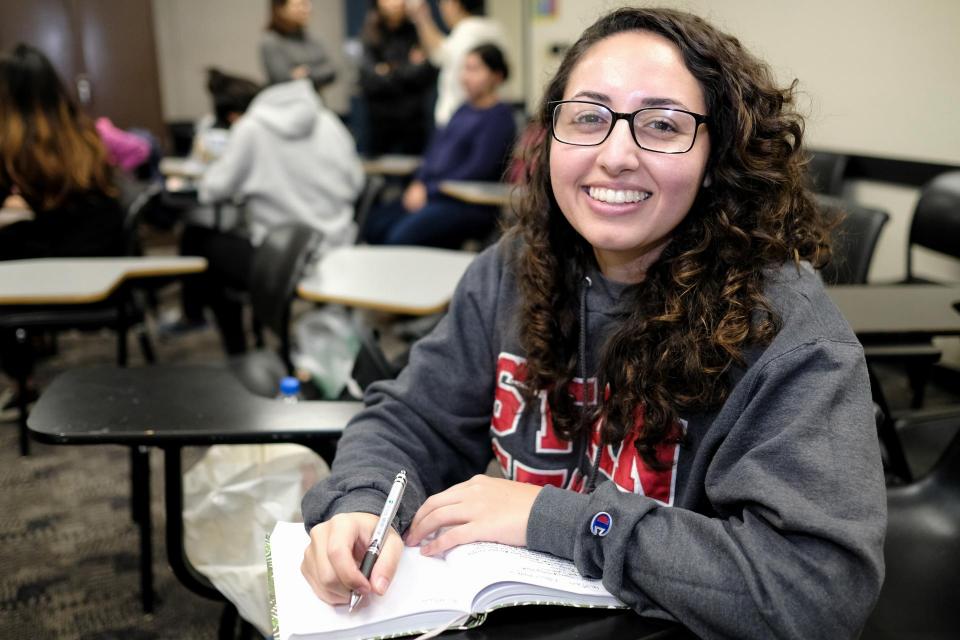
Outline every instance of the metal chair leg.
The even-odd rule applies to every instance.
[[[145,446],[131,446],[131,509],[134,520],[138,523],[140,540],[140,560],[141,602],[144,613],[153,613],[154,603],[152,553],[152,525],[149,456],[149,448]]]

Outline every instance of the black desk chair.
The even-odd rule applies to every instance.
[[[14,375],[18,402],[21,455],[29,455],[29,438],[27,428],[28,404],[28,381],[33,369],[34,353],[31,336],[74,329],[93,331],[106,328],[115,331],[117,336],[116,359],[118,366],[127,366],[127,336],[130,328],[135,328],[142,355],[147,362],[153,363],[155,359],[153,347],[146,329],[144,309],[138,297],[133,295],[131,287],[124,285],[103,302],[86,305],[27,305],[12,307],[0,314],[0,332],[13,337],[10,341],[4,340],[5,352],[3,356],[6,365]],[[139,225],[143,211],[153,195],[149,188],[129,199],[123,226],[124,253],[131,256],[140,255]]]
[[[824,281],[828,285],[841,284],[866,284],[870,265],[882,230],[890,216],[884,211],[878,209],[865,207],[828,196],[818,196],[818,201],[828,217],[834,219],[841,217],[840,222],[834,232],[833,259],[820,271]]]
[[[960,170],[939,175],[922,188],[920,198],[915,208],[908,238],[905,284],[931,283],[931,281],[916,275],[913,257],[913,246],[919,246],[960,260]],[[919,409],[923,404],[926,384],[941,356],[941,350],[928,341],[920,342],[914,341],[864,345],[868,358],[904,367],[911,385],[912,396],[911,409]]]
[[[960,170],[940,174],[922,188],[920,198],[914,210],[908,241],[906,267],[906,282],[930,282],[916,275],[912,248],[919,246],[960,260]]]
[[[355,204],[354,219],[357,229],[357,243],[361,240],[364,227],[371,211],[375,205],[379,203],[383,195],[387,185],[386,179],[383,175],[375,174],[366,175],[366,180],[363,188]]]
[[[842,195],[845,174],[849,158],[846,155],[823,151],[811,151],[807,168],[814,192],[827,195],[838,196]]]
[[[943,440],[952,432],[952,438],[931,469],[914,482],[901,486],[887,487],[888,525],[885,546],[886,576],[877,605],[863,632],[863,638],[922,638],[932,640],[960,637],[960,609],[957,605],[957,595],[960,591],[960,457],[960,411],[953,408],[936,414],[925,414],[899,420],[897,425],[909,457],[915,463],[930,455],[915,448],[917,441]]]
[[[255,394],[266,397],[275,397],[279,382],[282,377],[294,373],[291,359],[290,322],[291,307],[298,284],[307,266],[312,260],[321,241],[321,234],[313,228],[299,223],[279,225],[272,229],[255,252],[251,272],[249,295],[256,320],[279,340],[278,350],[259,349],[230,360],[230,367],[248,390]]]

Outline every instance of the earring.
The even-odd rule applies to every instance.
[[[705,188],[709,188],[712,184],[712,178],[710,175],[706,175],[703,181],[702,186]]]

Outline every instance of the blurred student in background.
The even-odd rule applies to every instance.
[[[270,18],[260,45],[261,59],[269,84],[273,84],[306,78],[310,80],[318,91],[334,81],[336,74],[326,49],[319,41],[309,35],[306,30],[312,9],[311,0],[270,0]]]
[[[202,227],[191,227],[188,245],[199,249],[192,253],[208,257],[210,265],[204,279],[207,287],[205,297],[215,313],[226,351],[231,354],[246,351],[241,304],[224,293],[229,289],[247,289],[254,250],[273,226],[288,222],[301,222],[316,228],[323,236],[322,249],[354,242],[356,231],[353,221],[353,206],[362,188],[364,176],[353,138],[335,113],[326,108],[307,79],[270,86],[257,94],[244,113],[230,112],[224,117],[232,124],[223,154],[207,170],[198,186],[200,203],[242,202],[244,224],[228,232]]]
[[[118,127],[106,115],[95,119],[95,128],[106,149],[109,163],[130,175],[150,159],[151,153],[151,143],[145,137]]]
[[[480,44],[491,43],[504,48],[505,37],[499,25],[491,19],[482,16],[484,9],[484,0],[439,0],[439,7],[442,19],[450,33],[445,36],[434,21],[428,5],[422,0],[416,0],[410,3],[410,13],[430,60],[439,70],[436,105],[434,111],[436,127],[444,127],[467,97],[460,81],[461,73],[468,53]]]
[[[374,156],[386,153],[421,154],[431,131],[428,100],[434,88],[438,70],[429,63],[420,44],[416,28],[407,18],[404,0],[372,0],[362,34],[364,53],[359,80],[368,110],[369,154]]]
[[[497,91],[510,73],[502,51],[494,44],[482,44],[468,53],[461,74],[461,79],[468,101],[457,110],[446,127],[437,130],[425,153],[423,163],[399,202],[391,203],[372,211],[364,231],[364,238],[372,244],[402,244],[458,248],[467,239],[485,240],[495,228],[498,208],[466,203],[443,195],[438,188],[442,180],[480,180],[495,181],[500,179],[515,136],[515,123],[510,106],[500,101]]]
[[[220,158],[226,151],[231,125],[242,116],[261,89],[260,85],[249,79],[225,73],[213,67],[207,70],[207,87],[214,110],[197,121],[190,159],[200,165],[210,165]],[[238,208],[230,199],[213,203],[204,203],[192,207],[178,215],[184,222],[179,249],[181,255],[206,255],[222,245],[226,251],[232,244],[240,221]],[[207,327],[204,308],[224,287],[224,283],[200,275],[182,279],[181,290],[181,315],[177,319],[160,323],[161,334],[169,336]],[[244,250],[248,243],[245,235],[239,234],[235,240]],[[226,237],[221,237],[221,230],[227,230]]]
[[[117,200],[106,150],[93,125],[69,95],[48,59],[38,49],[20,43],[11,53],[0,56],[0,199],[6,208],[22,210],[26,218],[0,228],[0,259],[44,257],[119,255],[122,251],[122,229],[124,214]]]
[[[124,213],[116,198],[117,192],[104,146],[92,124],[69,95],[53,67],[43,53],[29,45],[19,44],[12,52],[0,55],[0,249],[0,260],[47,257],[106,256],[122,254]],[[13,377],[31,373],[32,357],[10,357],[19,344],[12,332],[0,331],[0,362],[5,373]],[[17,399],[9,395],[3,400],[3,410],[17,407]],[[31,400],[36,394],[30,389]]]

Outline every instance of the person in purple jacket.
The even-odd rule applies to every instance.
[[[442,194],[438,187],[443,180],[498,181],[501,177],[516,134],[515,123],[511,106],[500,101],[497,91],[510,73],[502,50],[492,44],[483,44],[473,49],[466,59],[461,79],[467,94],[467,102],[456,111],[446,127],[436,132],[425,153],[423,163],[399,201],[387,204],[371,212],[363,233],[363,239],[372,244],[417,245],[457,248],[468,239],[484,240],[493,231],[497,220],[497,208],[466,203]]]
[[[376,382],[366,390],[364,409],[345,427],[330,474],[305,495],[301,510],[311,538],[301,569],[317,596],[330,604],[348,603],[352,589],[368,596],[371,607],[390,587],[405,543],[432,557],[476,540],[496,542],[564,557],[640,615],[678,622],[701,638],[856,638],[876,601],[884,577],[885,486],[863,349],[814,271],[829,258],[829,227],[807,186],[802,117],[795,111],[795,85],[780,86],[769,68],[734,39],[695,15],[667,9],[627,8],[603,16],[569,49],[534,116],[547,135],[529,148],[528,192],[514,227],[472,263],[453,296],[448,314],[411,352],[408,365],[396,380]],[[407,470],[406,490],[369,580],[357,568],[398,470]],[[492,461],[501,478],[483,474]]]

